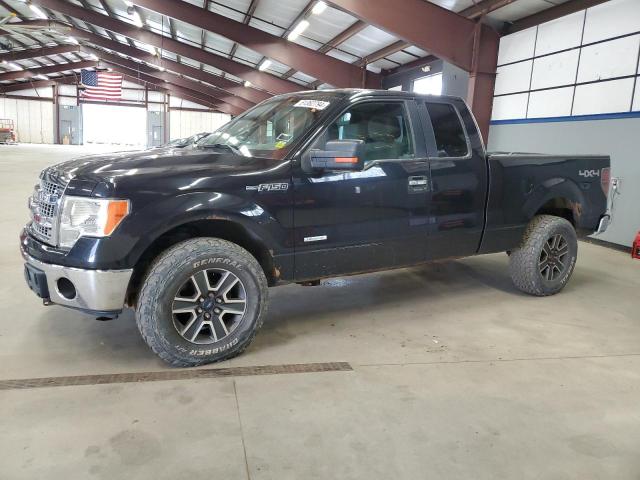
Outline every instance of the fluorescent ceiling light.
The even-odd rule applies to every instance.
[[[39,75],[35,75],[34,79],[35,78],[42,80],[47,80],[50,78],[46,75],[42,74],[37,74]]]
[[[309,27],[309,23],[308,21],[303,19],[299,22],[289,34],[286,38],[291,41],[296,39],[301,33]]]
[[[96,55],[92,53],[92,54],[89,55],[89,59],[94,61],[98,61],[99,59]]]
[[[137,10],[134,10],[132,16],[134,23],[137,27],[141,28],[143,27],[143,23],[139,13]]]
[[[13,62],[8,62],[3,60],[3,65],[4,65],[15,70],[23,70],[23,68],[19,65]]]
[[[268,69],[272,62],[268,59],[266,59],[259,65],[258,69],[261,71],[265,71],[267,69]]]
[[[67,39],[68,42],[74,44],[74,45],[78,45],[79,43],[79,41],[75,38],[72,36],[68,36]]]
[[[327,8],[327,4],[323,1],[320,1],[316,2],[312,9],[312,13],[316,15],[318,15],[322,13]]]
[[[48,17],[43,10],[42,10],[37,6],[33,4],[29,3],[29,7],[35,15],[39,18],[44,19],[48,19]]]

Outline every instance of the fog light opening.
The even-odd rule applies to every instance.
[[[68,279],[63,277],[57,280],[57,290],[61,296],[68,300],[73,300],[76,296],[77,293],[74,284]]]

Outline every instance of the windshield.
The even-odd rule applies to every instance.
[[[217,148],[223,150],[229,150],[247,157],[260,157],[278,160],[284,158],[291,148],[319,118],[322,113],[330,104],[331,98],[317,95],[312,98],[299,96],[269,101],[250,110],[243,115],[233,120],[199,142],[199,146],[206,148]]]

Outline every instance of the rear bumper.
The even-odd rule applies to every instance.
[[[100,315],[118,314],[122,311],[126,293],[133,270],[86,270],[42,262],[28,255],[21,246],[21,252],[25,262],[25,278],[29,287],[44,301]]]
[[[607,229],[611,222],[611,214],[609,213],[604,213],[606,214],[602,215],[598,224],[598,227],[595,233],[596,235],[604,233]]]

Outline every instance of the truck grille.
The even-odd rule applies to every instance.
[[[46,243],[53,245],[57,245],[57,225],[59,217],[58,212],[63,193],[66,187],[67,183],[58,176],[54,176],[50,172],[45,171],[39,183],[36,187],[32,196],[29,200],[29,207],[32,221],[30,225],[30,231],[32,235]]]

